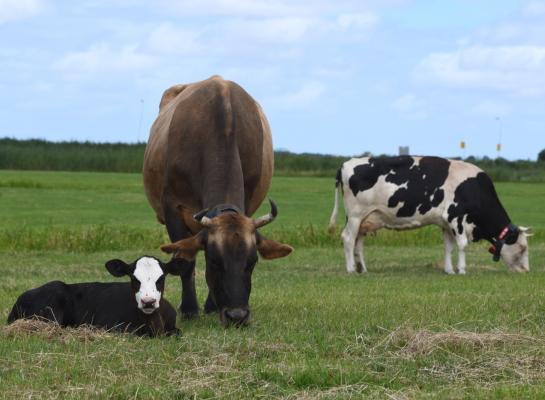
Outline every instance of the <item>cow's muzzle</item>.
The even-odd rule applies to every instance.
[[[141,311],[145,313],[146,314],[150,314],[154,312],[158,307],[156,300],[157,299],[151,298],[143,298],[141,301],[140,307]]]
[[[220,319],[223,325],[226,326],[232,325],[239,326],[243,326],[249,324],[250,314],[250,310],[247,308],[224,308],[220,313]]]

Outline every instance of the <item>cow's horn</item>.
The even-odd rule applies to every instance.
[[[271,208],[271,212],[268,214],[260,217],[254,220],[254,225],[256,229],[266,225],[271,222],[276,218],[277,214],[277,209],[276,205],[273,201],[273,200],[269,198],[269,200]]]
[[[208,227],[212,226],[212,220],[208,217],[204,216],[208,213],[209,209],[207,208],[193,215],[194,220],[202,226],[204,227]]]
[[[203,217],[199,222],[201,226],[206,227],[211,227],[213,224],[212,219],[207,217]]]

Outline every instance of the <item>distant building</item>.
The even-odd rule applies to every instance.
[[[410,151],[409,150],[409,146],[399,146],[399,155],[409,155]]]

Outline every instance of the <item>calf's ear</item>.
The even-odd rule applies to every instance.
[[[123,261],[119,259],[113,259],[108,261],[107,261],[105,265],[106,269],[114,276],[116,277],[120,277],[128,274],[129,269],[129,265],[127,264]]]
[[[170,244],[165,244],[160,247],[163,252],[168,253],[174,253],[174,258],[182,258],[188,261],[193,261],[198,251],[204,248],[203,230],[198,234],[186,239],[181,240]]]
[[[164,264],[163,265],[164,272],[172,275],[176,275],[181,276],[185,269],[187,265],[187,262],[179,258],[172,258],[168,263]]]
[[[286,256],[290,254],[293,250],[291,246],[272,240],[266,238],[259,234],[257,236],[257,249],[260,255],[265,259],[272,259],[281,258]]]

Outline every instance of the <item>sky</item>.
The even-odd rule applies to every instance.
[[[545,1],[505,0],[198,0],[112,0],[108,1],[0,0],[0,137],[107,142],[146,142],[163,91],[172,85],[205,79],[215,74],[238,83],[261,104],[270,122],[275,149],[350,156],[369,152],[373,154],[397,154],[399,145],[410,146],[410,153],[420,155],[498,157],[510,159],[534,159],[545,146]],[[502,144],[500,154],[495,150],[498,142]]]

